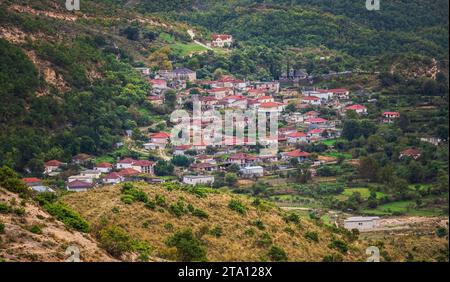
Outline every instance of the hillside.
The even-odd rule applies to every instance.
[[[74,246],[79,248],[81,261],[89,262],[98,261],[112,262],[110,261],[117,261],[99,247],[95,239],[91,236],[68,228],[61,222],[57,220],[46,212],[32,201],[22,200],[19,196],[0,187],[0,222],[2,225],[0,232],[0,261],[22,262],[31,261],[64,262],[70,257],[70,253],[66,254],[67,247]],[[12,211],[7,212],[6,207]]]
[[[446,251],[446,239],[424,234],[420,237],[409,235],[398,237],[392,237],[392,240],[381,240],[383,236],[366,240],[359,240],[347,231],[326,225],[319,221],[293,215],[279,209],[267,202],[256,202],[251,198],[222,193],[212,190],[186,190],[170,184],[165,187],[135,183],[134,187],[145,193],[153,204],[150,208],[141,202],[124,203],[121,187],[111,186],[85,193],[72,194],[63,197],[61,201],[80,213],[93,225],[99,225],[105,228],[113,226],[121,228],[132,236],[148,242],[152,250],[152,256],[170,260],[179,260],[176,249],[165,244],[170,237],[187,228],[191,229],[206,251],[206,260],[211,261],[268,261],[277,259],[269,255],[273,245],[284,251],[288,261],[318,261],[327,260],[366,261],[365,249],[371,245],[379,246],[382,252],[382,260],[405,261],[410,253],[418,260],[433,261]],[[240,201],[247,212],[242,214],[230,208],[232,200]],[[191,204],[197,212],[188,211]]]

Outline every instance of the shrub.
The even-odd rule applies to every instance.
[[[135,202],[135,198],[133,196],[129,195],[124,195],[121,197],[121,201],[124,203],[129,205]]]
[[[3,234],[5,231],[5,224],[4,223],[0,221],[0,234]]]
[[[146,202],[145,205],[146,208],[154,210],[156,207],[156,205],[154,201],[150,201],[150,200]]]
[[[310,241],[317,242],[319,242],[319,238],[317,232],[309,232],[309,231],[305,233],[304,237]]]
[[[330,255],[326,255],[323,259],[322,261],[325,262],[342,262],[343,260],[343,259],[342,255],[338,254],[332,254]]]
[[[229,204],[228,207],[232,210],[237,212],[241,214],[245,214],[247,210],[247,209],[243,203],[240,200],[232,199]]]
[[[30,233],[38,234],[42,234],[42,230],[40,226],[38,225],[32,225],[34,226],[30,226],[28,229],[28,231],[32,232]]]
[[[209,231],[209,234],[218,238],[222,236],[223,234],[223,229],[219,226],[217,226],[215,227]]]
[[[79,231],[85,233],[89,232],[89,225],[87,221],[83,218],[79,214],[68,207],[62,204],[58,203],[46,203],[43,207],[48,213],[55,217],[69,227]]]
[[[179,201],[175,204],[170,205],[169,210],[169,211],[177,217],[180,217],[186,213],[187,211],[184,206],[184,202],[180,201]]]
[[[347,253],[348,249],[348,247],[347,243],[343,241],[338,239],[334,239],[328,246],[330,248],[336,249],[342,253]]]
[[[294,213],[291,213],[287,215],[284,218],[284,219],[287,223],[291,222],[297,224],[301,223],[300,222],[300,218],[299,215]]]
[[[253,226],[254,225],[260,230],[264,230],[265,228],[264,224],[261,220],[257,220],[253,222]]]
[[[436,235],[441,238],[446,236],[447,234],[447,229],[442,227],[438,228],[436,231]]]
[[[265,233],[263,233],[257,242],[256,241],[257,246],[262,247],[270,247],[268,246],[272,245],[272,240],[270,236],[266,231]]]
[[[30,194],[30,190],[25,184],[19,177],[15,171],[10,168],[6,166],[4,166],[0,168],[0,186],[14,193],[18,193],[24,196],[28,196]]]
[[[277,246],[272,246],[269,252],[268,251],[268,255],[272,261],[276,262],[287,261],[288,258],[286,252],[281,248]]]
[[[191,229],[184,229],[186,230],[180,231],[169,237],[165,244],[169,247],[175,247],[178,261],[188,262],[195,261],[206,261],[206,250],[199,239],[194,236]]]
[[[165,195],[156,195],[155,197],[155,201],[156,205],[164,207],[166,206],[166,200],[164,196]]]
[[[295,231],[291,228],[290,227],[286,227],[284,230],[285,232],[291,236],[294,236],[295,235]]]
[[[205,218],[205,219],[209,217],[208,213],[200,209],[196,209],[192,212],[192,216],[193,215],[200,218]]]
[[[108,253],[117,258],[119,258],[125,253],[133,250],[132,241],[130,237],[126,232],[126,231],[121,228],[116,226],[112,226],[99,231],[98,236],[100,244]]]
[[[11,210],[10,206],[5,203],[0,203],[0,213],[4,213],[5,214],[11,212]]]
[[[165,229],[171,231],[173,230],[173,224],[169,223],[166,223],[164,226]]]

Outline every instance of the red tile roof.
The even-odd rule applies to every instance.
[[[321,99],[315,96],[305,96],[307,97],[303,97],[303,100],[310,101],[316,101]]]
[[[62,163],[60,161],[56,160],[51,160],[47,162],[46,161],[45,166],[60,166]]]
[[[293,132],[295,133],[291,133],[286,136],[288,137],[295,138],[306,137],[306,134],[302,132]]]
[[[254,156],[244,153],[237,153],[229,157],[230,160],[254,160],[258,159]]]
[[[151,166],[155,165],[155,162],[150,161],[146,160],[138,160],[133,163],[134,166],[138,166],[142,167]]]
[[[137,160],[135,160],[131,158],[126,158],[121,160],[117,163],[120,164],[132,164]]]
[[[167,139],[171,137],[172,136],[168,133],[164,132],[158,132],[160,133],[155,133],[149,136],[152,138],[155,139]]]
[[[27,184],[31,183],[42,182],[42,180],[38,178],[25,178],[21,179]]]
[[[261,103],[260,106],[262,108],[275,108],[275,107],[277,108],[284,105],[284,104],[276,102],[269,102],[265,103]]]
[[[345,108],[348,110],[363,110],[367,109],[367,108],[361,105],[357,104],[356,105],[352,105]]]
[[[128,168],[129,169],[124,169],[120,171],[119,170],[119,175],[124,176],[130,176],[140,174],[140,172],[134,169]]]
[[[222,40],[228,40],[232,39],[232,36],[231,35],[223,34],[213,34],[212,37],[213,40],[221,39]]]
[[[305,152],[302,151],[298,149],[298,150],[293,151],[286,153],[286,156],[294,158],[305,157],[309,157],[310,155],[309,153]]]
[[[103,168],[112,168],[113,165],[111,163],[105,162],[101,162],[103,163],[99,163],[94,167]]]
[[[68,187],[72,189],[81,188],[92,188],[94,185],[91,183],[86,182],[77,180],[68,183]]]
[[[308,118],[310,119],[306,119],[305,122],[310,123],[324,123],[329,122],[325,119],[321,118]]]
[[[105,179],[117,179],[121,178],[121,175],[120,174],[116,172],[113,172],[105,176]]]

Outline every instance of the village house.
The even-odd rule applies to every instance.
[[[151,74],[150,68],[146,67],[138,67],[134,69],[137,70],[141,75],[148,76]]]
[[[38,178],[23,178],[22,181],[29,187],[38,186],[42,185],[42,180]]]
[[[399,159],[410,158],[417,160],[418,159],[421,157],[421,151],[417,149],[412,148],[408,148],[400,153]]]
[[[192,171],[200,173],[207,171],[208,172],[213,172],[218,170],[218,165],[214,163],[195,163],[190,166],[190,167],[192,170]]]
[[[276,112],[281,113],[286,108],[286,104],[281,103],[277,102],[270,102],[266,103],[261,103],[258,108],[259,112]]]
[[[218,102],[218,101],[215,97],[209,96],[205,96],[207,97],[202,97],[199,99],[201,103],[202,109],[210,109],[214,108],[214,107]]]
[[[192,175],[188,175],[183,177],[183,183],[194,186],[199,185],[212,185],[214,182],[214,176],[206,175],[196,175],[198,176]]]
[[[163,79],[150,79],[149,81],[151,84],[153,89],[164,90],[168,89],[167,81]]]
[[[93,183],[95,182],[95,178],[94,177],[78,174],[80,175],[75,175],[68,177],[68,182],[79,181],[81,181],[89,183]]]
[[[309,118],[311,119],[306,119],[304,122],[305,124],[310,126],[310,128],[324,128],[329,126],[329,121],[325,119],[321,118]]]
[[[106,162],[102,162],[100,163],[99,163],[94,166],[94,170],[98,171],[102,173],[108,173],[112,170],[113,166],[111,163]]]
[[[360,115],[367,114],[367,108],[364,106],[357,104],[353,105],[352,105],[345,108],[346,111],[354,111],[358,114]]]
[[[163,78],[167,80],[179,80],[193,82],[197,80],[197,75],[195,71],[185,68],[179,68],[172,71],[165,70],[159,71],[157,72],[158,76]]]
[[[264,168],[261,166],[249,166],[240,169],[240,173],[241,173],[243,177],[247,178],[260,177],[264,176]]]
[[[227,96],[232,95],[234,94],[234,90],[232,88],[228,88],[225,87],[221,88],[214,88],[206,91],[209,95],[213,95],[216,99],[220,100],[225,98]]]
[[[294,124],[303,123],[304,121],[304,117],[301,113],[297,112],[293,112],[295,113],[291,113],[284,115],[284,117],[285,121],[290,124]]]
[[[247,109],[247,100],[245,97],[238,95],[234,95],[226,97],[222,100],[225,102],[227,108],[231,108],[240,109],[244,110]]]
[[[248,96],[253,98],[257,98],[262,97],[267,95],[265,94],[269,92],[268,91],[267,89],[251,89],[251,88],[246,90]]]
[[[23,178],[22,181],[31,189],[39,193],[48,192],[55,192],[54,190],[42,184],[42,180],[38,178]]]
[[[78,165],[80,165],[84,166],[89,164],[93,158],[92,156],[87,154],[81,153],[72,158],[72,162]]]
[[[244,153],[237,153],[228,157],[228,163],[231,164],[236,164],[240,166],[244,166],[246,165],[253,164],[257,159],[257,157]]]
[[[264,164],[270,163],[274,163],[278,161],[278,158],[276,154],[275,153],[273,154],[268,153],[264,154],[260,154],[257,158],[257,162]]]
[[[117,172],[113,172],[107,175],[103,178],[103,183],[108,184],[116,184],[120,183],[124,181],[124,177],[118,173]]]
[[[282,159],[285,160],[293,159],[297,159],[299,163],[301,163],[308,159],[310,156],[310,154],[306,152],[304,152],[299,149],[295,150],[290,152],[282,153]]]
[[[383,113],[383,118],[382,122],[385,123],[393,123],[395,119],[401,118],[400,117],[400,113],[398,112],[390,112],[388,111]]]
[[[84,177],[89,177],[93,179],[97,179],[100,178],[101,174],[101,172],[97,170],[85,170],[80,172],[80,175]]]
[[[318,97],[314,96],[306,96],[302,98],[301,102],[304,103],[315,106],[320,106],[322,104],[322,100]]]
[[[214,87],[234,88],[235,90],[239,91],[243,91],[246,89],[247,85],[247,84],[245,81],[236,79],[234,77],[230,76],[222,76],[222,78],[217,81]]]
[[[130,158],[124,158],[116,163],[116,167],[117,169],[121,169],[132,168],[132,164],[136,161],[134,159]]]
[[[322,102],[325,102],[333,98],[333,93],[326,90],[314,90],[312,91],[302,91],[302,94],[307,97],[312,97],[310,96],[316,97],[322,100]]]
[[[377,222],[379,219],[379,217],[351,217],[344,220],[344,228],[348,230],[351,230],[356,229],[360,231],[369,231],[375,229],[377,226]]]
[[[195,160],[201,163],[206,163],[215,164],[216,162],[216,161],[213,156],[202,154],[197,156],[196,155]]]
[[[213,47],[225,48],[229,48],[232,46],[233,42],[233,37],[232,35],[224,34],[213,34],[212,36],[212,40],[210,45]]]
[[[319,117],[319,113],[315,111],[309,111],[305,113],[304,112],[303,116],[305,120],[308,119],[317,118]]]
[[[307,142],[307,136],[305,133],[301,132],[293,132],[295,133],[291,133],[287,135],[286,134],[287,139],[287,143],[290,144],[294,144]]]
[[[79,180],[75,180],[67,183],[66,188],[68,191],[77,192],[83,192],[88,191],[88,190],[93,188],[95,184]]]
[[[144,143],[144,148],[148,150],[164,149],[169,142],[170,138],[170,134],[165,132],[160,132],[158,133],[154,133],[150,135],[150,142],[145,144]]]
[[[44,167],[45,171],[44,172],[45,174],[49,174],[59,169],[62,164],[63,163],[57,160],[51,160],[46,162],[45,161]]]
[[[151,161],[145,160],[138,160],[134,162],[133,162],[131,168],[144,174],[154,174],[154,168],[156,164],[156,163]]]
[[[137,170],[132,168],[127,168],[119,171],[118,173],[124,180],[125,181],[133,181],[135,180],[138,175],[139,177],[140,171]]]
[[[186,151],[193,149],[191,145],[179,145],[181,146],[177,146],[173,147],[173,155],[178,156],[184,156]]]
[[[273,81],[271,82],[253,82],[251,83],[253,88],[256,89],[262,89],[272,93],[279,93],[280,89],[280,83],[277,81]]]

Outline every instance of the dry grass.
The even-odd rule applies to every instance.
[[[175,203],[181,199],[187,204],[191,204],[196,208],[206,211],[209,215],[209,219],[201,219],[188,214],[178,218],[169,212],[167,208],[163,209],[158,207],[154,210],[146,209],[142,203],[134,203],[128,206],[120,201],[120,186],[111,186],[88,192],[69,195],[64,197],[62,201],[83,215],[86,219],[94,224],[106,220],[111,224],[117,225],[127,230],[133,237],[148,241],[154,249],[153,255],[172,260],[174,251],[165,245],[166,238],[178,230],[190,227],[195,233],[206,227],[211,229],[217,226],[222,227],[223,234],[220,238],[207,234],[203,235],[201,239],[207,247],[207,256],[209,261],[261,261],[268,260],[267,254],[269,247],[261,247],[256,244],[261,235],[265,232],[269,233],[274,245],[284,248],[290,261],[321,261],[324,256],[336,252],[326,247],[333,237],[341,237],[308,220],[301,219],[301,228],[292,223],[287,223],[283,218],[283,212],[275,207],[271,207],[264,211],[253,206],[251,199],[240,196],[240,200],[245,204],[248,210],[246,214],[242,215],[232,210],[228,206],[230,200],[239,196],[221,193],[209,194],[205,198],[200,198],[193,194],[184,191],[174,190],[170,191],[162,187],[145,184],[134,184],[146,192],[152,200],[157,195],[165,195],[168,205]],[[316,231],[319,235],[320,241],[317,243],[306,240],[303,235],[308,231]],[[351,251],[345,256],[345,260],[360,260],[362,253],[356,249]],[[265,230],[260,230],[252,224],[257,220],[264,222]],[[246,230],[251,228],[255,231],[253,236],[246,234]],[[290,228],[295,231],[293,237],[285,228]],[[171,224],[174,228],[167,230],[167,224]],[[113,208],[117,212],[112,212]],[[145,228],[144,223],[148,223]]]

